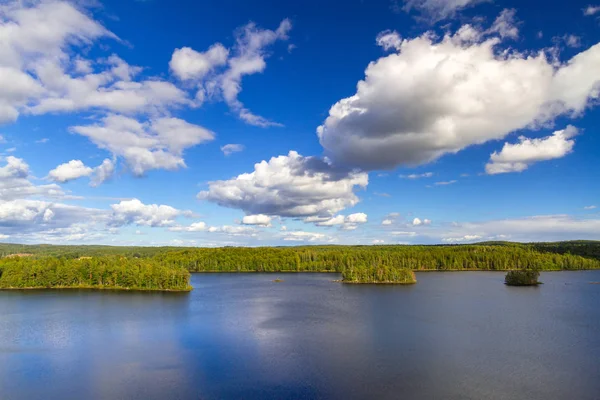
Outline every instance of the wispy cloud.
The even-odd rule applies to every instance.
[[[435,182],[434,185],[438,186],[442,186],[449,185],[453,184],[457,182],[457,180],[452,180],[448,181],[443,181]]]
[[[429,178],[433,176],[433,173],[431,172],[425,172],[427,173],[417,174],[403,175],[399,175],[400,178],[404,179],[408,179],[412,180],[424,178]]]

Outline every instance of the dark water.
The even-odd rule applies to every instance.
[[[600,280],[600,271],[543,273],[544,285],[536,288],[511,288],[503,285],[503,273],[418,273],[419,284],[410,287],[345,285],[332,282],[336,275],[314,274],[231,274],[193,275],[192,283],[196,289],[189,294],[131,293],[83,291],[38,291],[0,292],[0,399],[312,399],[600,399],[600,286],[588,282]],[[271,282],[278,276],[285,282]]]

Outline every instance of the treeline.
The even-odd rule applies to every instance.
[[[34,245],[8,244],[0,243],[0,258],[9,257],[13,255],[18,255],[37,258],[42,257],[61,257],[69,259],[76,259],[82,257],[122,256],[129,258],[150,258],[160,253],[180,249],[179,247],[150,247],[128,246],[79,245],[48,245],[44,244]]]
[[[6,244],[0,245],[0,288],[82,287],[149,290],[190,290],[188,272],[341,272],[345,281],[360,282],[390,282],[406,280],[406,271],[446,270],[512,270],[516,269],[555,270],[571,270],[600,269],[600,259],[592,257],[600,242],[572,242],[525,244],[503,242],[471,245],[394,246],[313,246],[289,247],[235,248],[114,247],[102,246],[29,246]],[[574,255],[574,251],[588,256]]]
[[[308,258],[315,262],[314,253],[320,253],[320,262],[330,270],[331,266],[330,257],[339,258],[336,252],[351,253],[358,251],[376,252],[380,251],[385,253],[394,252],[406,252],[409,248],[420,254],[424,251],[436,252],[440,249],[457,249],[491,248],[519,248],[525,251],[529,250],[546,253],[575,255],[600,260],[600,241],[565,241],[561,242],[522,243],[506,242],[485,242],[468,245],[445,245],[411,246],[398,245],[386,246],[313,246],[260,248],[269,257],[268,250],[275,250],[277,254],[293,259],[295,253],[304,258],[303,263]],[[33,257],[62,257],[66,258],[93,257],[100,257],[112,255],[123,256],[129,258],[150,258],[159,257],[165,253],[202,250],[218,250],[214,255],[221,257],[221,252],[225,252],[235,258],[239,248],[231,247],[216,249],[207,249],[172,247],[139,247],[84,245],[29,245],[0,243],[0,258],[16,254],[20,254]]]
[[[499,241],[491,241],[477,243],[473,245],[520,247],[527,248],[542,252],[577,255],[588,258],[600,260],[600,241],[586,240],[575,240],[571,241],[551,242],[539,242],[523,243]]]
[[[170,265],[163,264],[151,259],[128,258],[119,256],[106,256],[81,259],[69,259],[62,257],[45,257],[41,258],[21,257],[12,257],[0,259],[0,289],[17,288],[80,288],[113,289],[177,291],[186,291],[191,290],[190,281],[190,274],[187,270]]]
[[[579,255],[588,258],[592,258],[600,260],[600,242],[596,241],[566,241],[564,242],[551,242],[531,243],[530,246],[539,251],[562,254],[566,254]]]
[[[202,248],[171,251],[157,254],[153,259],[168,265],[184,268],[192,272],[342,272],[349,268],[361,268],[383,266],[413,270],[509,270],[514,269],[569,270],[600,269],[600,261],[575,255],[541,252],[529,246],[515,245],[460,245],[456,246],[326,246],[275,248]]]

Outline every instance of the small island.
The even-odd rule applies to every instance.
[[[538,270],[532,269],[524,269],[520,270],[512,270],[507,273],[505,277],[505,284],[509,286],[536,286],[540,284],[538,280],[540,274]]]
[[[342,283],[359,284],[414,284],[417,282],[414,272],[407,268],[392,267],[388,265],[378,265],[380,266],[368,267],[363,266],[357,267],[347,267],[342,273]]]

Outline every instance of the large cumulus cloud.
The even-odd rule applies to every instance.
[[[559,115],[574,116],[582,112],[598,94],[600,79],[600,43],[561,63],[542,52],[526,54],[504,48],[499,34],[465,25],[457,33],[438,39],[430,32],[413,39],[402,39],[391,31],[377,39],[382,46],[398,50],[369,64],[355,94],[338,102],[331,107],[327,118],[317,131],[320,142],[334,162],[368,170],[391,169],[397,166],[411,166],[428,163],[446,154],[455,153],[469,146],[503,138],[513,131],[549,124]]]
[[[368,174],[336,168],[326,161],[313,157],[304,157],[291,150],[287,156],[280,156],[255,164],[254,172],[242,174],[232,179],[210,182],[208,190],[200,192],[198,197],[218,204],[222,206],[241,209],[250,215],[260,214],[287,217],[330,216],[343,209],[357,204],[359,200],[354,192],[355,188],[365,188],[368,183]]]

